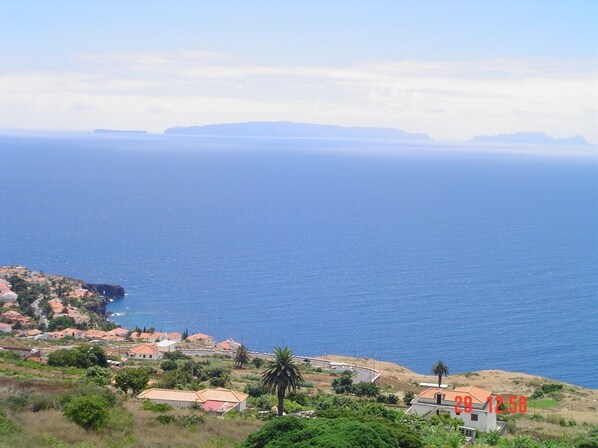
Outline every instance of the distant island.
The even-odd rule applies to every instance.
[[[469,141],[476,142],[509,143],[532,144],[567,145],[587,145],[589,144],[582,136],[578,135],[562,139],[554,138],[542,132],[520,132],[516,133],[508,134],[489,135],[475,136]]]
[[[121,135],[125,134],[130,135],[147,135],[147,132],[142,130],[123,130],[101,129],[96,129],[92,132],[95,134],[117,134]]]
[[[253,122],[205,125],[201,126],[177,127],[166,129],[163,134],[174,135],[203,136],[226,136],[249,137],[288,137],[311,138],[336,138],[359,139],[382,139],[431,140],[428,135],[420,133],[409,133],[400,129],[392,128],[362,127],[346,127],[334,125],[325,125],[280,121],[282,122]]]

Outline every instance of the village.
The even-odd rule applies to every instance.
[[[97,355],[106,359],[102,365],[112,370],[107,376],[114,387],[120,387],[126,393],[129,385],[118,385],[125,373],[143,373],[142,387],[133,387],[133,395],[141,402],[150,402],[165,409],[195,409],[217,416],[250,412],[254,416],[283,415],[282,402],[269,398],[261,384],[264,364],[277,359],[278,354],[250,352],[244,345],[230,338],[219,342],[208,334],[157,330],[153,328],[123,329],[106,320],[105,306],[107,299],[82,281],[31,271],[21,266],[0,267],[0,355],[12,353],[17,359],[58,367],[75,365],[63,360],[86,347],[98,347]],[[503,384],[520,384],[513,378],[500,382],[476,373],[453,375],[450,383],[442,382],[450,370],[442,363],[432,369],[437,378],[421,375],[390,363],[380,363],[369,366],[367,361],[332,356],[324,358],[296,356],[291,353],[290,361],[303,371],[303,384],[318,394],[297,401],[287,399],[284,415],[302,418],[315,416],[322,392],[372,399],[392,409],[403,409],[404,415],[453,424],[465,442],[473,443],[481,437],[502,437],[513,431],[514,416],[492,407],[495,397],[506,404],[516,396],[515,413],[522,417],[528,410],[527,394],[536,393],[544,387],[557,387],[553,392],[564,390],[562,385],[543,385],[535,380],[528,380],[526,387],[507,389]],[[534,402],[529,400],[529,409],[536,413]],[[93,373],[95,364],[85,364]],[[515,378],[526,378],[519,373]]]

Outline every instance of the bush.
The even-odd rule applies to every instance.
[[[170,405],[165,403],[155,403],[151,401],[145,399],[142,403],[142,409],[147,411],[154,412],[165,412],[170,411],[174,408]]]
[[[255,367],[259,369],[263,365],[265,361],[263,359],[259,358],[253,358],[251,362],[251,364]]]
[[[353,385],[353,392],[358,396],[364,396],[375,397],[379,394],[380,390],[379,386],[377,384],[369,382],[361,382]]]
[[[409,391],[406,391],[403,397],[403,402],[406,406],[410,406],[411,402],[415,397],[415,395],[413,392]]]
[[[159,423],[164,424],[168,424],[172,423],[176,420],[176,416],[172,414],[163,414],[165,415],[160,415],[156,417],[156,419]]]
[[[109,384],[112,377],[112,373],[110,369],[98,366],[92,366],[87,369],[86,374],[86,378],[88,382],[95,384],[99,386],[104,386]]]
[[[305,446],[324,448],[333,448],[342,447],[346,448],[361,447],[392,448],[419,448],[423,446],[419,436],[403,425],[388,424],[374,419],[367,419],[363,421],[345,418],[329,419],[325,418],[313,419],[298,419],[290,417],[281,417],[267,423],[262,429],[255,433],[251,434],[241,447],[248,448],[261,448],[265,446],[280,447]]]
[[[33,412],[38,412],[44,410],[51,409],[56,407],[56,401],[51,396],[45,395],[34,395],[29,398],[28,408]]]
[[[52,366],[61,367],[68,367],[87,368],[93,366],[107,367],[107,358],[105,353],[100,347],[91,345],[93,346],[83,346],[70,349],[61,349],[54,352],[48,356],[48,364]]]
[[[393,394],[388,394],[387,398],[386,396],[386,401],[389,405],[390,404],[394,405],[398,403],[398,399],[397,395]]]
[[[167,359],[160,364],[160,368],[164,371],[170,371],[175,370],[179,367],[176,361],[171,359]]]
[[[146,387],[149,381],[149,374],[145,368],[125,368],[117,373],[115,377],[115,385],[126,394],[130,389],[135,396]]]
[[[261,383],[250,383],[245,386],[244,391],[246,393],[251,397],[256,398],[266,394],[266,391]]]
[[[109,409],[106,403],[102,400],[95,399],[94,395],[86,395],[74,398],[67,403],[63,409],[63,414],[68,418],[79,425],[87,429],[98,430],[105,426],[109,419]]]

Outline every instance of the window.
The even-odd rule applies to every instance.
[[[442,398],[441,394],[439,393],[437,394],[436,395],[436,402],[437,404],[441,404]]]
[[[472,412],[471,417],[471,421],[478,421],[478,416],[477,414],[473,414]]]

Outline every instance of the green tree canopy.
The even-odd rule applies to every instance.
[[[289,390],[294,392],[301,387],[304,381],[300,370],[300,366],[293,360],[293,351],[287,347],[276,347],[274,350],[274,359],[267,362],[266,369],[262,375],[262,383],[267,391],[272,393],[276,393],[278,401],[278,415],[282,417],[284,406],[284,399],[286,391]]]
[[[449,369],[447,365],[442,361],[437,361],[432,367],[432,372],[436,375],[438,376],[438,386],[440,387],[442,383],[442,377],[448,375],[449,373]]]

